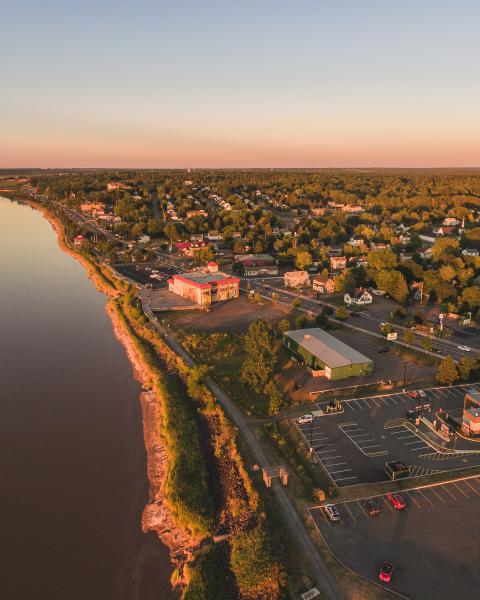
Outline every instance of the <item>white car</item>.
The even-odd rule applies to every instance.
[[[465,345],[460,345],[456,347],[460,350],[467,352],[470,352],[471,350],[471,348]]]
[[[427,395],[423,390],[419,390],[418,393],[421,398],[423,398],[427,397]]]
[[[300,424],[303,424],[312,423],[314,419],[312,414],[305,414],[298,418],[297,422]]]
[[[338,510],[335,505],[331,504],[327,504],[324,508],[325,508],[325,512],[329,519],[333,522],[338,522],[340,519],[340,514]]]

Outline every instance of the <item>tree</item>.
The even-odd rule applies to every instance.
[[[350,315],[349,311],[344,307],[340,307],[336,309],[335,314],[336,318],[340,320],[346,320]]]
[[[205,246],[195,251],[194,256],[196,262],[200,265],[205,265],[209,262],[214,260],[215,254],[212,248],[208,246]]]
[[[480,286],[472,286],[464,289],[462,293],[462,301],[467,304],[470,309],[474,309],[480,307]]]
[[[459,243],[457,240],[449,238],[438,238],[432,247],[432,256],[435,262],[447,262],[448,257],[456,254],[459,248]]]
[[[267,383],[265,387],[264,392],[268,399],[269,403],[269,414],[275,414],[279,412],[282,407],[283,403],[283,397],[278,387],[272,379]]]
[[[167,223],[164,229],[164,233],[167,237],[170,243],[171,244],[172,244],[179,238],[177,226],[170,222],[168,223]]]
[[[422,341],[422,346],[426,351],[430,351],[432,347],[432,339],[429,337],[425,337]]]
[[[406,344],[411,345],[413,344],[415,338],[414,333],[410,330],[406,329],[403,336],[403,340]]]
[[[278,326],[278,331],[281,333],[283,333],[289,330],[290,330],[290,324],[288,320],[287,319],[283,319],[279,321]]]
[[[298,329],[304,328],[307,322],[307,316],[303,313],[301,313],[301,314],[297,316],[295,320],[295,324]]]
[[[309,252],[305,251],[301,251],[297,253],[295,260],[295,266],[300,270],[304,270],[309,267],[312,263],[313,262],[312,257],[312,256]]]
[[[458,373],[460,380],[465,381],[469,381],[473,370],[475,369],[477,361],[472,357],[464,356],[458,361],[457,367]]]
[[[392,269],[396,267],[397,263],[397,257],[391,250],[387,248],[388,249],[374,250],[369,253],[367,257],[368,265],[375,270]]]
[[[241,375],[242,381],[248,384],[256,391],[260,393],[264,390],[265,386],[273,374],[276,361],[276,354],[273,348],[273,332],[271,327],[263,318],[250,324],[244,339],[244,348],[246,353],[246,357],[242,367]]]
[[[458,371],[456,366],[451,356],[449,355],[440,362],[436,375],[436,381],[441,384],[448,385],[453,385],[458,379]]]

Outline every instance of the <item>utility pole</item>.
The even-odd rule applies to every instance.
[[[407,363],[405,360],[404,364],[404,368],[403,383],[403,387],[405,390],[406,382],[406,373]]]

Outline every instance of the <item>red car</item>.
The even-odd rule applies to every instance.
[[[394,568],[392,564],[386,561],[382,564],[382,566],[380,570],[379,577],[380,581],[384,582],[385,583],[390,583],[393,574]]]
[[[403,498],[400,494],[390,493],[388,493],[387,496],[388,499],[391,503],[395,509],[400,510],[404,509],[406,506],[406,504]]]
[[[412,398],[416,398],[419,397],[419,393],[416,391],[409,391],[411,392],[407,392],[407,395]]]

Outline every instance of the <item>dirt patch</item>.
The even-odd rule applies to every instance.
[[[213,304],[210,312],[189,312],[161,314],[160,318],[164,319],[172,326],[179,327],[185,331],[202,332],[208,332],[219,330],[241,333],[247,330],[250,323],[262,318],[274,324],[291,314],[291,309],[283,305],[264,301],[263,303],[258,304],[248,299],[244,294],[237,299]]]

